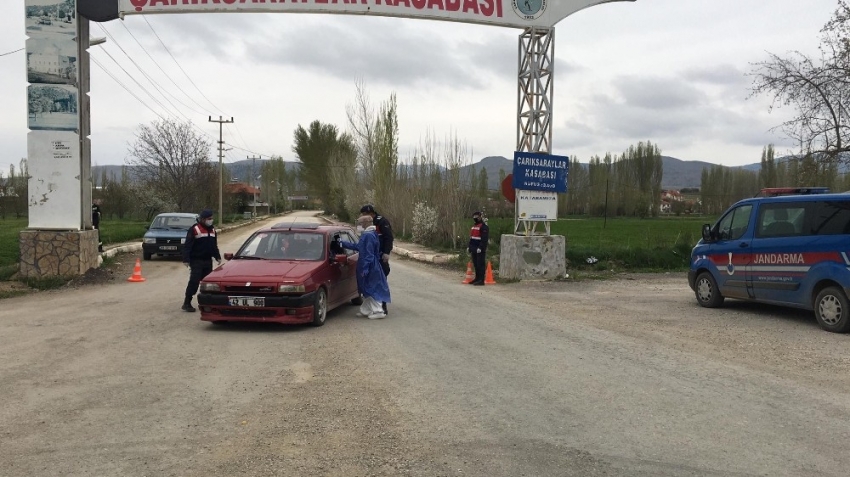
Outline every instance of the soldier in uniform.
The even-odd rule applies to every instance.
[[[197,223],[188,229],[183,251],[183,264],[190,269],[190,278],[186,289],[182,310],[188,312],[196,311],[191,302],[199,287],[201,280],[213,270],[212,261],[214,257],[220,265],[221,258],[217,244],[217,233],[213,226],[213,212],[206,208],[200,215]]]

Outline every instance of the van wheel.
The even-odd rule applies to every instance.
[[[695,295],[698,302],[701,306],[708,308],[714,308],[719,307],[724,303],[724,298],[719,290],[716,282],[712,275],[708,272],[702,272],[697,277],[695,284]]]
[[[319,288],[316,292],[315,297],[313,318],[312,325],[317,327],[324,325],[326,318],[328,305],[326,292],[324,288]]]
[[[827,287],[818,294],[813,306],[815,315],[818,323],[822,329],[832,332],[843,333],[850,331],[850,305],[848,305],[848,299],[844,292],[838,287]]]
[[[143,252],[143,260],[147,261],[151,260],[152,256],[152,254],[151,253]]]

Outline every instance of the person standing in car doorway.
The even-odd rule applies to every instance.
[[[476,211],[472,216],[474,223],[470,233],[470,239],[468,247],[474,269],[475,275],[474,280],[469,284],[483,287],[485,279],[486,255],[486,251],[489,239],[489,228],[484,220],[482,212]]]
[[[380,264],[384,274],[388,277],[390,270],[389,260],[393,245],[394,238],[391,224],[387,218],[377,213],[373,205],[367,204],[360,209],[361,214],[365,214],[371,216],[380,242],[381,259]],[[382,302],[382,308],[385,314],[388,314],[386,302]]]
[[[187,312],[192,312],[196,311],[191,302],[199,287],[201,280],[213,270],[212,261],[214,257],[219,265],[221,258],[217,244],[217,233],[213,226],[213,212],[206,208],[200,215],[197,223],[188,229],[183,251],[183,263],[190,271],[190,278],[185,293],[184,302],[181,309]]]

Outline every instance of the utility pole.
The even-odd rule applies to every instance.
[[[213,120],[211,116],[209,116],[209,122],[218,122],[220,127],[219,150],[219,201],[218,206],[219,218],[218,222],[220,227],[222,227],[224,223],[223,218],[223,154],[224,150],[223,148],[224,144],[223,139],[223,123],[233,123],[234,121],[233,117],[229,120],[225,120],[220,116],[219,120]]]
[[[256,189],[255,180],[256,176],[255,175],[255,163],[256,159],[261,159],[261,156],[257,157],[250,157],[246,156],[246,158],[252,160],[251,175],[251,186]],[[256,204],[258,196],[252,192],[253,198],[253,216],[255,219],[257,215],[256,212]]]

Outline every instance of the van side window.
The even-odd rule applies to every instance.
[[[823,202],[818,202],[811,221],[812,227],[811,234],[822,235],[829,235],[850,234],[850,201],[825,201]]]
[[[721,219],[717,226],[717,236],[719,240],[735,240],[739,239],[746,233],[750,219],[752,209],[752,205],[743,205],[731,211]]]
[[[802,234],[805,221],[806,203],[770,203],[761,205],[757,222],[756,237],[772,237],[793,236]]]

